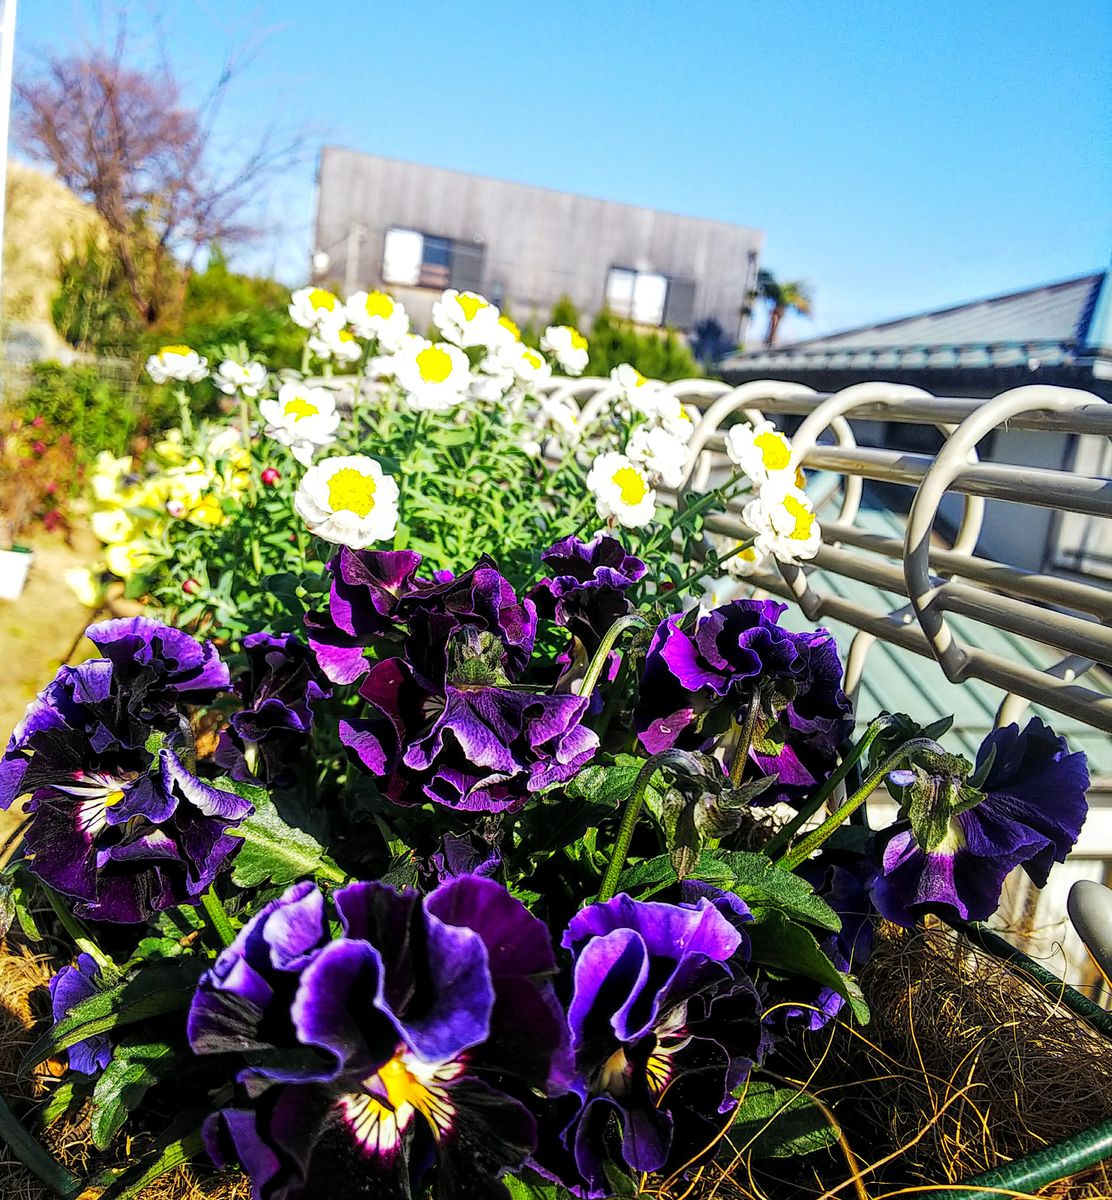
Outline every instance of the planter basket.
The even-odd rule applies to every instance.
[[[842,1145],[791,1164],[776,1159],[759,1166],[725,1141],[716,1161],[674,1190],[656,1191],[649,1180],[647,1194],[674,1200],[682,1194],[719,1200],[796,1200],[823,1195],[861,1200],[898,1193],[954,1200],[1029,1194],[1054,1181],[1044,1194],[1063,1200],[1098,1200],[1112,1196],[1112,1171],[1098,1164],[1112,1149],[1112,1019],[998,940],[977,927],[957,935],[941,926],[910,932],[886,925],[860,978],[874,1016],[865,1028],[835,1023],[811,1037],[797,1068],[811,1093],[822,1098],[842,1135]],[[47,1063],[31,1079],[18,1074],[18,1061],[48,1018],[44,987],[52,971],[49,960],[14,942],[0,951],[0,1089],[31,1128],[61,1064]],[[250,1200],[245,1176],[219,1174],[201,1167],[165,1176],[140,1194],[143,1200]],[[80,1116],[38,1132],[45,1147],[83,1179],[95,1158],[87,1119]],[[54,1194],[0,1147],[0,1196],[14,1200],[49,1200]],[[750,1169],[763,1190],[750,1190]],[[100,1193],[90,1188],[80,1200],[93,1200]]]

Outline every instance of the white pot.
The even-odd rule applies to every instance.
[[[33,552],[25,549],[13,549],[9,550],[0,550],[0,599],[15,600],[20,597],[24,589],[29,571],[34,557]]]

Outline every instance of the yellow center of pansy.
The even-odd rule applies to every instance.
[[[783,502],[783,508],[794,520],[794,526],[787,536],[792,540],[806,541],[810,538],[815,521],[815,514],[804,503],[792,496],[786,496]]]
[[[754,444],[760,452],[763,465],[767,471],[779,471],[787,467],[790,460],[790,447],[782,434],[772,431],[767,431],[758,435],[754,439]]]
[[[161,348],[159,352],[159,357],[172,356],[176,356],[183,357],[188,355],[192,352],[190,347],[185,345],[168,345]]]
[[[453,365],[451,356],[444,350],[434,346],[426,348],[419,352],[416,358],[417,367],[421,378],[427,382],[436,383],[442,383],[451,375]]]
[[[622,502],[627,505],[634,506],[640,503],[647,494],[648,489],[642,474],[632,467],[628,466],[619,469],[613,476],[613,482],[619,489]]]
[[[121,789],[117,789],[108,793],[103,800],[106,807],[111,807],[116,805],[123,801],[125,797],[125,792]]]
[[[362,518],[367,516],[374,507],[377,485],[374,478],[348,466],[338,471],[328,481],[329,505],[333,511],[350,511]]]
[[[315,309],[323,309],[331,311],[335,308],[338,302],[337,297],[328,290],[319,288],[313,288],[309,295],[309,304]]]
[[[283,409],[284,415],[298,420],[319,414],[319,408],[301,395],[287,402]]]
[[[457,302],[467,322],[473,321],[478,312],[488,306],[486,301],[479,297],[471,294],[459,294],[457,298]]]
[[[501,316],[498,323],[509,332],[515,341],[520,340],[520,330],[518,326],[512,319],[507,316]]]
[[[433,1070],[426,1082],[408,1068],[400,1052],[363,1083],[367,1091],[342,1096],[341,1105],[356,1137],[361,1143],[382,1153],[392,1151],[400,1141],[415,1112],[423,1117],[437,1140],[452,1127],[455,1109],[443,1085],[459,1074],[459,1065],[450,1063]]]
[[[570,331],[570,344],[573,349],[582,351],[588,349],[588,343],[586,338],[577,330],[573,328]]]
[[[387,318],[391,316],[394,310],[394,302],[390,297],[379,291],[368,292],[365,302],[365,310],[369,316]]]

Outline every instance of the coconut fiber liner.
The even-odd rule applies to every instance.
[[[832,1146],[801,1158],[756,1159],[725,1132],[713,1161],[681,1179],[645,1178],[642,1191],[661,1200],[878,1200],[925,1195],[1055,1143],[1112,1116],[1112,1044],[1022,975],[941,926],[908,932],[885,924],[860,979],[873,1018],[867,1027],[836,1021],[805,1039],[801,1054],[767,1064],[781,1086],[792,1086],[813,1098],[838,1139]],[[49,959],[20,944],[0,945],[0,1093],[57,1158],[80,1175],[89,1169],[95,1152],[89,1141],[86,1114],[39,1129],[34,1118],[63,1064],[47,1062],[30,1078],[17,1075],[19,1061],[49,1017],[46,984],[53,969]],[[171,1173],[141,1193],[144,1200],[249,1200],[245,1178],[197,1168]],[[1112,1200],[1112,1164],[1096,1167],[1037,1193],[1063,1200]],[[0,1145],[0,1199],[48,1200],[50,1193]]]

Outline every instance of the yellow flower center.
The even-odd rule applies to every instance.
[[[757,552],[755,547],[748,547],[738,552],[737,557],[747,562],[755,562],[757,558]]]
[[[573,328],[570,331],[570,343],[572,348],[580,351],[588,349],[588,343],[586,338],[577,330]]]
[[[355,337],[351,332],[345,329],[341,329],[338,333],[338,340],[342,343],[351,343],[356,341]]]
[[[389,318],[394,310],[394,302],[390,297],[378,290],[368,293],[365,303],[365,308],[368,315],[374,317]]]
[[[634,387],[642,387],[648,382],[646,377],[635,368],[632,371],[634,378]]]
[[[772,431],[767,431],[760,434],[754,439],[754,443],[761,453],[761,459],[767,471],[782,471],[788,464],[790,460],[790,448],[785,437],[780,433]]]
[[[531,350],[525,350],[522,357],[528,362],[533,369],[540,369],[544,361],[539,354]]]
[[[488,306],[486,301],[479,297],[471,294],[459,294],[457,298],[457,302],[465,318],[469,322],[473,320],[478,312]]]
[[[125,793],[121,788],[108,793],[104,799],[104,803],[105,807],[111,807],[120,803],[125,797]]]
[[[811,509],[793,496],[786,496],[783,502],[784,509],[794,520],[794,526],[787,536],[792,540],[806,541],[810,538],[815,521],[815,515]]]
[[[350,511],[362,518],[367,516],[375,506],[376,479],[353,468],[348,467],[338,471],[328,480],[329,504],[333,511]]]
[[[643,476],[633,467],[627,466],[619,469],[613,476],[613,482],[619,489],[622,502],[627,505],[634,506],[640,503],[644,498],[648,490]]]
[[[520,330],[518,326],[512,319],[507,316],[501,316],[498,323],[509,332],[515,341],[520,340]]]
[[[168,345],[162,347],[158,356],[163,357],[168,355],[185,357],[191,353],[191,347],[184,345]]]
[[[331,311],[335,308],[338,302],[337,298],[334,294],[327,290],[319,288],[314,288],[310,293],[308,298],[311,307],[315,309],[323,309]]]
[[[320,412],[318,407],[302,396],[297,396],[285,404],[283,411],[285,416],[298,420],[316,415]]]
[[[452,358],[446,351],[434,346],[420,351],[416,357],[418,371],[422,379],[427,382],[438,383],[444,382],[450,375],[452,370]]]

